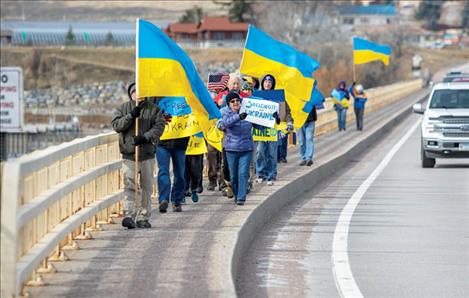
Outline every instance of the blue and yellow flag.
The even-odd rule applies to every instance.
[[[250,24],[240,68],[240,72],[247,75],[260,78],[266,74],[270,74],[274,76],[276,80],[276,89],[284,89],[286,100],[291,110],[291,113],[294,120],[294,125],[297,129],[303,125],[308,115],[303,110],[304,105],[310,101],[314,89],[315,81],[312,76],[313,72],[319,68],[320,64],[316,60],[286,44],[278,41]]]
[[[391,47],[387,45],[381,45],[371,42],[367,40],[355,37],[353,39],[353,48],[354,64],[363,64],[374,61],[378,60],[382,62],[388,66],[391,53]]]
[[[189,57],[178,45],[162,32],[159,28],[147,21],[141,19],[137,19],[136,58],[136,87],[138,97],[164,96],[179,97],[184,97],[191,108],[193,113],[205,135],[209,130],[221,116],[219,111],[198,74],[194,65]]]
[[[311,100],[304,105],[303,110],[305,112],[309,114],[313,108],[313,106],[316,106],[317,108],[322,106],[324,108],[322,103],[325,99],[323,95],[316,86],[315,87],[312,94]]]

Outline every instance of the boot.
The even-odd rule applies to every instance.
[[[231,185],[231,183],[227,181],[225,181],[226,187],[226,193],[228,198],[233,198],[234,196]]]

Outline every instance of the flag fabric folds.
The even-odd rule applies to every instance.
[[[151,23],[142,19],[137,19],[136,58],[136,88],[138,97],[164,96],[185,97],[204,134],[213,126],[215,125],[216,119],[221,118],[221,114],[212,99],[208,91],[200,78],[194,65],[188,55],[173,41],[167,36],[157,27]]]
[[[378,60],[388,66],[391,53],[391,47],[387,45],[382,45],[371,42],[365,39],[357,38],[359,37],[353,37],[353,48],[354,64],[364,64],[370,62]]]
[[[260,78],[267,74],[273,75],[276,79],[276,89],[284,89],[286,100],[290,107],[295,127],[298,128],[303,125],[308,115],[303,109],[306,103],[311,100],[315,82],[312,76],[313,72],[319,68],[320,64],[316,60],[286,44],[278,41],[250,24],[243,55],[240,70],[241,73],[255,77]]]
[[[312,94],[311,99],[311,100],[304,105],[303,110],[306,113],[310,113],[313,108],[313,106],[316,106],[317,108],[322,106],[323,108],[323,102],[325,99],[323,95],[315,85],[315,87]]]

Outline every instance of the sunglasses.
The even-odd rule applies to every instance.
[[[239,102],[241,101],[238,99],[233,99],[228,102],[232,103]]]

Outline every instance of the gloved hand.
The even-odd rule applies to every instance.
[[[247,113],[245,112],[241,113],[240,112],[239,116],[241,120],[242,120],[246,119],[247,115]]]
[[[164,113],[166,112],[163,110],[162,109],[163,116],[165,120],[165,125],[169,124],[172,120],[172,115],[168,113]]]
[[[134,145],[139,146],[137,145],[142,145],[148,143],[149,143],[149,141],[145,136],[139,135],[138,136],[134,136],[133,139]]]
[[[275,112],[274,111],[273,116],[276,121],[277,126],[279,123],[280,125],[280,118],[277,112]]]
[[[293,124],[290,122],[288,122],[287,125],[287,131],[289,132],[293,132],[294,128]]]
[[[141,110],[142,108],[139,106],[137,106],[133,108],[130,113],[133,118],[138,118],[140,116]]]

